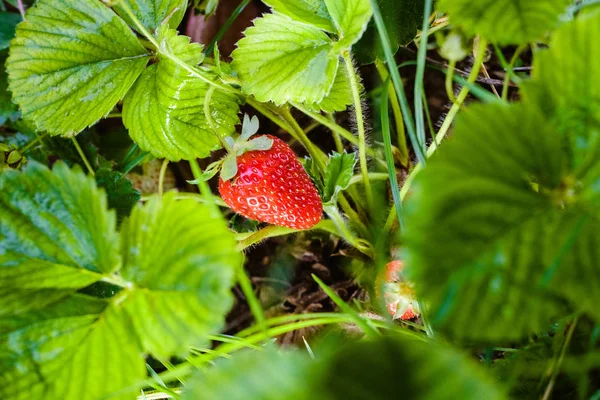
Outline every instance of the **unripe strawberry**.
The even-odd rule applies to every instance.
[[[383,294],[387,309],[394,319],[408,320],[416,317],[420,315],[420,310],[417,302],[415,298],[414,291],[411,283],[404,278],[401,273],[404,266],[402,261],[397,260],[388,263],[378,278],[376,284],[376,291],[379,297],[379,291],[382,287]]]
[[[252,140],[257,141],[272,140],[272,146],[266,150],[251,150],[236,156],[237,171],[231,179],[219,179],[219,190],[222,198],[232,210],[248,218],[263,222],[295,229],[309,229],[320,221],[322,213],[322,201],[312,181],[292,150],[285,142],[278,138],[270,135],[261,135]]]

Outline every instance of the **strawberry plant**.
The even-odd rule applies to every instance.
[[[599,399],[600,288],[598,201],[600,134],[600,12],[597,1],[569,0],[437,0],[244,0],[235,8],[223,1],[151,0],[0,0],[0,397],[8,399],[232,399],[543,398]],[[220,20],[211,42],[199,44],[194,27]],[[220,38],[238,42],[232,54],[221,54]],[[247,27],[236,32],[234,21]]]

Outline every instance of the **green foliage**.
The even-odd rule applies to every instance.
[[[339,339],[331,339],[315,349],[316,360],[311,360],[306,353],[298,351],[276,351],[272,348],[256,351],[248,351],[235,355],[234,359],[219,361],[215,366],[201,371],[190,385],[183,399],[236,399],[259,400],[288,398],[299,399],[319,398],[324,400],[349,399],[388,399],[397,398],[400,392],[405,398],[418,399],[454,399],[458,398],[475,399],[502,399],[506,396],[474,363],[461,354],[445,346],[414,339],[387,337],[380,337],[374,340],[367,340],[341,345]]]
[[[232,54],[232,67],[239,75],[243,82],[242,89],[247,93],[254,95],[258,101],[272,101],[277,104],[293,101],[312,103],[318,103],[329,93],[336,75],[339,59],[332,51],[333,42],[324,32],[317,28],[291,19],[280,14],[268,14],[254,21],[254,26],[245,30],[245,37],[238,42],[238,47]]]
[[[123,267],[121,272],[124,278],[131,281],[137,288],[123,304],[124,309],[128,312],[145,350],[163,357],[173,354],[184,354],[190,345],[202,345],[207,334],[220,329],[223,323],[223,316],[231,307],[233,300],[230,289],[233,283],[233,269],[242,262],[240,253],[235,250],[235,240],[219,214],[215,215],[209,206],[200,206],[195,200],[175,201],[175,193],[169,193],[161,200],[153,197],[144,208],[137,207],[122,228],[122,241]]]
[[[440,11],[447,11],[450,16],[451,22],[458,25],[467,32],[473,35],[478,34],[493,42],[501,44],[519,44],[538,39],[545,33],[556,27],[559,22],[559,18],[566,10],[572,0],[546,0],[542,1],[520,0],[479,0],[475,2],[468,0],[441,0],[436,3]]]
[[[12,104],[11,94],[8,90],[8,85],[7,76],[4,65],[6,59],[0,56],[0,127],[8,120],[13,120],[17,118],[19,114],[17,107],[13,102]]]
[[[104,5],[96,0],[66,1],[41,0],[27,12],[27,20],[17,27],[17,35],[12,43],[7,65],[10,86],[14,100],[20,107],[24,117],[34,122],[39,130],[45,130],[54,135],[74,135],[109,113],[128,90],[145,67],[148,57],[144,49],[126,24]]]
[[[333,153],[330,157],[326,168],[324,182],[324,196],[323,198],[325,202],[335,202],[337,197],[338,193],[348,188],[351,179],[354,174],[354,169],[357,162],[356,154],[352,153]]]
[[[235,241],[220,215],[192,200],[177,202],[174,193],[151,199],[145,207],[137,207],[122,228],[120,250],[113,211],[108,211],[105,197],[92,178],[85,176],[79,169],[69,170],[64,163],[58,163],[52,172],[38,163],[30,163],[23,172],[11,171],[0,174],[0,345],[3,349],[0,353],[0,396],[13,399],[37,398],[64,399],[99,398],[119,390],[145,377],[144,354],[149,351],[160,357],[183,354],[189,346],[206,340],[206,335],[222,325],[224,315],[232,303],[231,287],[234,268],[241,262],[241,255],[235,251]],[[113,297],[101,300],[74,291],[101,280],[117,282],[124,287]],[[131,398],[131,393],[122,393],[115,398]],[[122,265],[121,276],[114,273]]]
[[[283,14],[299,22],[303,22],[331,33],[336,31],[324,0],[298,0],[293,2],[282,0],[266,0],[263,2],[273,8],[274,12]]]
[[[168,19],[168,27],[176,28],[183,19],[187,6],[188,0],[121,0],[130,8],[135,16],[142,24],[145,28],[152,32],[156,30]],[[117,3],[114,8],[115,10],[130,26],[135,27],[131,18],[127,15],[122,6]]]
[[[15,35],[16,25],[23,20],[20,15],[16,13],[0,12],[0,50],[3,50],[9,47],[9,44]]]
[[[194,159],[208,156],[211,151],[220,147],[218,138],[206,118],[204,111],[204,104],[211,85],[194,76],[160,52],[158,62],[148,67],[125,98],[123,108],[123,122],[128,129],[131,137],[143,150],[151,152],[156,158],[167,158],[173,161]],[[202,45],[189,43],[189,37],[177,35],[176,31],[165,25],[157,31],[157,39],[164,53],[175,55],[191,66],[197,65],[203,60]],[[221,91],[214,91],[209,101],[211,116],[218,129],[218,134],[225,136],[234,132],[235,126],[239,121],[237,115],[239,107],[237,96]]]
[[[135,205],[140,199],[140,193],[133,188],[131,181],[124,177],[122,173],[106,168],[102,168],[96,171],[95,178],[98,186],[103,188],[106,192],[107,196],[108,207],[115,210],[119,221],[128,216]]]
[[[592,51],[597,47],[597,43],[600,36],[600,18],[597,13],[596,16],[581,18],[561,28],[551,39],[549,49],[538,53],[534,60],[533,72],[534,84],[526,83],[524,87],[524,97],[537,97],[531,101],[541,103],[547,114],[555,118],[565,117],[566,121],[580,119],[584,128],[590,124],[597,126],[600,120],[600,84],[597,79],[600,75],[600,55],[598,51]],[[565,121],[560,124],[568,123]]]
[[[353,101],[353,95],[347,70],[343,60],[342,59],[339,63],[335,79],[329,92],[322,101],[307,105],[313,110],[317,112],[321,110],[330,113],[338,111],[344,111]]]
[[[314,182],[324,204],[334,206],[336,202],[338,194],[349,187],[350,181],[354,174],[354,170],[357,162],[357,158],[355,153],[340,153],[334,152],[329,157],[324,173],[324,177],[322,177],[316,164],[313,159],[307,158],[304,163],[304,167],[308,174]]]
[[[325,0],[327,7],[336,28],[339,38],[336,48],[341,49],[347,48],[359,40],[365,30],[372,15],[372,10],[369,0]]]
[[[277,104],[292,102],[306,103],[312,109],[330,112],[344,110],[352,101],[351,87],[344,66],[340,65],[339,56],[360,38],[371,16],[372,11],[368,0],[304,0],[292,3],[275,0],[270,0],[266,2],[273,7],[275,12],[255,20],[254,26],[245,31],[245,37],[238,42],[238,47],[232,54],[232,67],[242,79],[242,90],[262,102],[271,101]],[[331,32],[333,23],[338,37],[336,42],[323,31]]]
[[[214,367],[206,369],[197,374],[184,393],[183,400],[208,400],[217,399],[240,400],[259,400],[294,399],[298,400],[314,398],[315,393],[311,391],[311,385],[318,376],[316,370],[311,371],[311,367],[316,367],[311,363],[307,353],[303,354],[296,350],[288,351],[279,351],[274,347],[268,347],[264,350],[246,351],[236,355],[233,360],[221,360]]]
[[[401,45],[405,45],[411,42],[415,38],[417,31],[421,26],[423,18],[424,4],[424,0],[377,0],[387,32],[394,55]],[[361,39],[352,47],[358,60],[363,64],[368,64],[372,63],[377,59],[384,60],[385,57],[383,51],[382,44],[373,21],[370,21]]]
[[[475,364],[464,355],[446,346],[416,339],[385,337],[374,340],[355,342],[344,347],[337,352],[328,363],[322,382],[331,399],[351,399],[360,400],[397,398],[400,392],[403,398],[418,399],[505,399],[505,395],[487,375]]]
[[[25,259],[45,261],[75,268],[81,268],[98,273],[109,273],[115,270],[119,264],[118,249],[118,238],[115,232],[115,218],[113,214],[106,211],[106,199],[96,187],[93,178],[87,177],[80,171],[71,172],[64,163],[58,163],[52,172],[38,163],[30,163],[23,173],[15,171],[7,171],[0,174],[0,212],[2,216],[0,228],[2,254]]]
[[[579,98],[566,89],[564,97],[530,95],[523,104],[473,106],[460,117],[455,128],[455,137],[431,161],[418,179],[409,205],[406,236],[409,252],[409,269],[416,282],[418,294],[431,303],[432,324],[454,336],[483,341],[517,339],[548,328],[552,319],[568,311],[586,311],[598,319],[597,305],[600,299],[593,288],[600,284],[596,263],[598,244],[597,181],[599,177],[600,126],[595,118],[598,81],[590,78],[589,83],[592,87],[579,94],[590,98]],[[556,33],[553,50],[535,62],[540,71],[528,89],[555,86],[557,81],[575,82],[570,70],[573,60],[567,56],[572,49],[587,54],[594,53],[595,40],[579,41],[583,37],[597,37],[600,18],[579,20]],[[548,74],[551,69],[569,72],[564,75]],[[588,66],[586,58],[578,60]]]
[[[0,342],[5,350],[0,356],[0,365],[4,372],[0,380],[0,392],[5,398],[18,399],[36,398],[65,399],[97,398],[121,388],[134,380],[144,378],[144,361],[136,347],[135,338],[131,335],[127,322],[116,315],[114,306],[108,306],[106,302],[81,295],[75,295],[56,303],[40,312],[21,314],[9,320],[3,320],[0,326]],[[131,398],[131,394],[115,398],[126,399]],[[101,365],[103,373],[97,375]]]

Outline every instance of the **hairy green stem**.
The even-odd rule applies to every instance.
[[[374,258],[372,247],[369,243],[362,239],[358,239],[349,229],[346,222],[339,212],[339,211],[336,205],[324,205],[324,210],[337,229],[337,234],[349,244],[370,258]]]
[[[347,70],[353,95],[354,108],[358,132],[358,139],[359,161],[361,172],[363,176],[363,182],[368,206],[371,211],[373,208],[373,196],[371,184],[368,175],[368,167],[366,153],[366,135],[364,119],[362,108],[360,88],[357,75],[349,52],[347,51],[343,53],[343,57]]]
[[[349,142],[354,145],[358,145],[359,141],[351,132],[345,129],[330,119],[327,118],[319,113],[310,110],[305,106],[301,104],[292,103],[293,107],[297,109],[306,115],[318,122],[332,131],[338,134]]]
[[[160,45],[154,37],[144,26],[135,15],[127,3],[123,1],[118,3],[133,22],[136,27],[156,49],[156,51],[166,57],[180,67],[190,73],[190,75],[200,79],[206,83],[223,91],[232,93],[242,95],[240,91],[233,88],[214,81],[205,75],[198,69],[188,64],[175,55],[161,49]]]
[[[326,163],[327,157],[320,149],[313,144],[311,140],[307,137],[305,132],[299,125],[290,112],[289,108],[283,108],[280,114],[284,120],[292,129],[294,133],[293,137],[301,143],[311,156],[314,160],[321,171],[325,171],[326,167]]]
[[[425,154],[429,157],[436,151],[438,145],[445,136],[447,132],[454,120],[462,104],[468,95],[470,89],[470,85],[465,85],[460,92],[457,98],[457,102],[453,105],[444,122],[430,146]],[[473,84],[478,76],[483,60],[487,43],[484,39],[480,39],[475,61],[467,82]],[[400,192],[402,201],[408,192],[413,181],[417,173],[423,168],[423,163],[418,163],[409,174]],[[396,211],[393,207],[385,223],[384,231],[389,232],[393,226],[393,222],[396,217]]]
[[[396,132],[397,136],[398,147],[400,155],[400,160],[403,166],[410,167],[410,157],[406,140],[406,135],[402,113],[396,92],[392,82],[390,81],[388,85],[389,96],[395,121]],[[383,62],[377,59],[375,63],[376,68],[383,82],[387,80],[390,75]]]
[[[448,98],[453,104],[457,102],[457,100],[454,94],[454,89],[453,85],[454,73],[456,65],[456,61],[452,59],[449,63],[445,81],[445,87]]]
[[[436,149],[438,145],[445,136],[453,122],[457,114],[468,95],[470,91],[469,86],[464,86],[459,93],[456,100],[445,119],[433,142],[427,151],[427,156],[431,155]],[[467,80],[471,85],[475,82],[479,74],[484,59],[487,46],[487,41],[481,37],[477,48],[473,67]]]

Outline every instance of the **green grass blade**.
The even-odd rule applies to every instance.
[[[396,214],[401,229],[403,228],[402,213],[402,201],[400,195],[400,191],[397,179],[392,150],[389,118],[388,109],[388,105],[389,95],[388,97],[389,77],[383,85],[383,89],[381,97],[381,114],[382,132],[384,143],[385,156],[388,167],[388,172]]]
[[[414,120],[410,109],[397,64],[395,61],[388,34],[378,5],[376,0],[371,0],[373,11],[373,16],[381,41],[387,63],[403,114],[404,120],[411,144],[419,162],[426,164],[426,159],[424,146],[420,146],[416,135]]]
[[[425,0],[422,30],[421,31],[421,37],[417,59],[417,68],[414,89],[414,101],[416,128],[417,139],[418,139],[420,148],[425,148],[426,140],[424,112],[424,107],[422,99],[423,91],[423,83],[426,60],[427,49],[429,29],[429,19],[432,9],[432,0]]]

